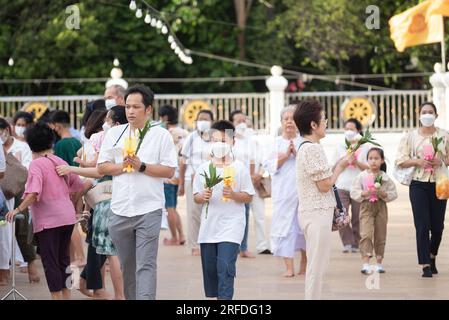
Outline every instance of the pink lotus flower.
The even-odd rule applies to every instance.
[[[424,160],[428,161],[432,161],[433,160],[435,156],[435,152],[433,146],[430,144],[424,144],[423,146],[423,150]],[[434,171],[433,167],[430,165],[425,167],[425,172],[429,172],[433,173]]]
[[[369,202],[372,203],[376,202],[380,199],[378,199],[376,191],[377,189],[375,185],[375,178],[373,174],[369,174],[365,177],[364,181],[364,185],[366,190],[370,191],[370,193]]]

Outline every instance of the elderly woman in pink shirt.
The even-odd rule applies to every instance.
[[[66,162],[53,154],[52,148],[53,136],[52,130],[45,124],[39,123],[26,130],[25,138],[33,153],[33,159],[29,167],[28,177],[24,195],[24,201],[16,208],[6,215],[7,221],[12,221],[15,215],[30,207],[33,213],[33,230],[37,238],[47,283],[53,299],[70,299],[70,290],[66,287],[70,276],[70,259],[69,250],[71,235],[76,221],[75,202],[82,195],[83,185],[79,177],[75,174],[71,174],[63,178],[56,173],[56,166],[66,164]]]

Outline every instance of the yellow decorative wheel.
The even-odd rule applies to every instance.
[[[375,118],[375,107],[373,103],[369,99],[361,97],[354,98],[349,98],[345,100],[341,107],[343,119],[345,121],[351,118],[354,118],[358,120],[365,126],[371,124]]]
[[[207,102],[199,100],[195,100],[188,102],[182,109],[182,118],[189,128],[193,129],[195,126],[195,122],[198,114],[200,110],[211,110],[210,106]]]
[[[34,115],[34,121],[35,121],[39,120],[42,115],[47,111],[48,107],[47,105],[41,102],[31,102],[26,104],[22,107],[22,111],[23,111],[35,114]]]

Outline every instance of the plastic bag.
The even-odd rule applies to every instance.
[[[449,199],[449,172],[446,166],[437,169],[435,173],[436,179],[436,195],[438,199],[443,200]]]

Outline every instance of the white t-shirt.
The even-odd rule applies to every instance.
[[[12,153],[19,161],[20,163],[28,169],[29,166],[32,160],[32,152],[27,143],[21,141],[13,138],[13,142],[11,146],[8,151],[8,153]]]
[[[243,239],[246,221],[245,218],[245,204],[236,202],[231,200],[226,202],[222,201],[223,195],[223,181],[213,187],[212,196],[210,200],[207,218],[205,217],[206,211],[206,204],[202,208],[200,230],[199,229],[198,243],[209,243],[230,242],[240,244]],[[234,161],[231,166],[235,167],[235,175],[233,189],[236,192],[245,192],[251,195],[255,194],[248,169],[239,161]],[[195,175],[193,186],[193,193],[196,194],[204,191],[205,178],[199,174],[204,172],[208,172],[210,161],[208,161],[199,166]],[[217,175],[223,176],[223,168],[217,168]]]
[[[252,153],[255,151],[251,148],[251,137],[245,136],[242,138],[235,138],[235,142],[232,150],[236,160],[238,160],[244,164],[249,168],[250,163],[254,163],[254,158]]]
[[[199,134],[198,131],[194,131],[187,137],[185,141],[182,149],[180,154],[184,157],[187,166],[185,174],[185,181],[191,181],[192,177],[195,173],[198,167],[202,164],[210,159],[210,142],[203,140]]]
[[[354,165],[350,165],[340,174],[336,182],[336,187],[343,190],[347,191],[351,190],[352,183],[361,171],[358,167]],[[358,161],[362,163],[367,163],[367,154],[372,145],[367,143],[360,146],[358,150],[356,151],[355,155]],[[347,149],[346,145],[344,141],[337,146],[333,161],[334,164],[341,158],[347,155]]]
[[[163,178],[151,177],[145,174],[136,171],[129,173],[125,173],[113,177],[113,187],[111,205],[111,210],[116,214],[121,216],[130,217],[141,215],[163,208],[165,203],[163,184]],[[139,159],[147,164],[155,165],[156,164],[176,168],[177,166],[177,159],[176,150],[170,133],[166,129],[156,126],[150,129],[145,136],[137,155]],[[124,138],[129,136],[129,126],[125,124],[111,128],[107,132],[98,157],[98,164],[109,162],[118,164],[123,162],[123,158]]]

